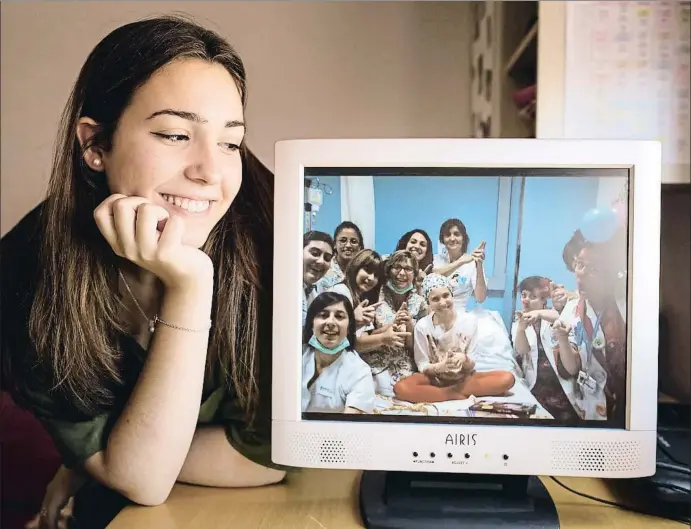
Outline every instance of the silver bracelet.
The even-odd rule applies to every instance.
[[[210,330],[212,326],[212,322],[210,319],[208,324],[205,328],[199,329],[193,329],[180,326],[167,322],[161,319],[156,315],[152,323],[154,325],[158,323],[171,328],[187,332],[206,332]]]

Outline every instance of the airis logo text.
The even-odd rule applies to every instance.
[[[446,436],[445,445],[466,446],[474,446],[477,444],[476,441],[477,434],[449,434]]]

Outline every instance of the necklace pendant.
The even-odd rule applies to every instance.
[[[152,335],[154,333],[155,327],[155,320],[150,320],[149,323],[149,331]]]

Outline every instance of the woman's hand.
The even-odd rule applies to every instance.
[[[372,324],[375,318],[376,308],[382,303],[381,301],[371,305],[369,305],[369,301],[365,299],[356,306],[354,310],[355,321],[356,323],[356,328],[358,328]]]
[[[412,318],[410,314],[407,302],[403,302],[401,306],[394,316],[394,325],[402,325],[408,328],[412,328]]]
[[[209,278],[213,279],[213,265],[211,259],[203,252],[197,248],[182,243],[186,225],[181,217],[169,215],[168,211],[142,197],[113,194],[101,203],[94,211],[94,216],[97,226],[115,254],[154,274],[168,287],[193,284]]]
[[[569,338],[568,337],[571,330],[571,326],[568,324],[558,319],[552,326],[552,332],[557,339]]]
[[[482,265],[484,261],[485,257],[485,250],[486,242],[482,241],[470,255],[473,262],[475,262],[478,267]]]
[[[528,326],[536,324],[541,318],[539,311],[529,311],[531,312],[527,312],[523,313],[522,318],[525,322],[526,326]]]
[[[63,529],[68,527],[68,519],[72,516],[73,498],[74,494],[82,487],[87,480],[87,476],[78,471],[61,466],[54,477],[48,485],[46,491],[39,514],[26,525],[26,529]]]
[[[515,313],[517,326],[517,331],[525,331],[527,327],[527,325],[526,321],[523,317],[524,312],[520,311],[516,311]]]
[[[563,285],[550,282],[550,296],[552,300],[552,304],[555,309],[559,312],[561,312],[569,299],[566,291]]]
[[[415,286],[419,293],[421,289],[422,283],[427,275],[432,272],[433,268],[433,264],[429,264],[424,270],[419,269],[417,275],[415,279]]]
[[[411,333],[406,331],[400,332],[392,323],[386,330],[382,335],[382,341],[384,345],[391,347],[397,348],[401,348],[405,345],[405,341],[408,336],[411,336]]]

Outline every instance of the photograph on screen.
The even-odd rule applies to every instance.
[[[304,419],[523,424],[624,428],[626,415],[627,339],[628,173],[624,169],[542,170],[423,168],[306,168],[305,173],[305,207],[303,243],[302,350],[301,406]]]

